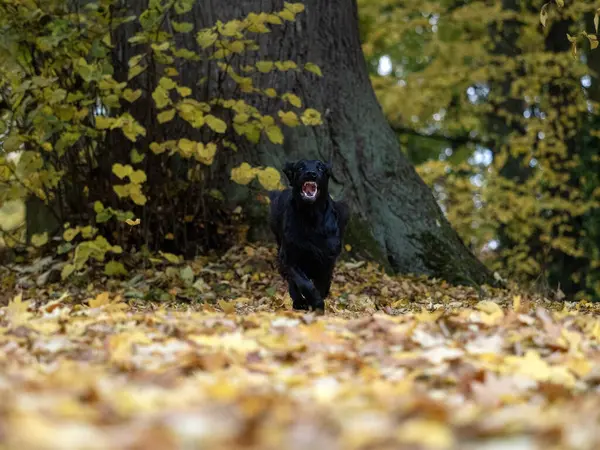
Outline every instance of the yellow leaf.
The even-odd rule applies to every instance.
[[[204,164],[208,165],[212,164],[217,150],[217,144],[210,142],[206,145],[200,144],[198,146],[197,155],[197,159]]]
[[[282,144],[284,139],[283,133],[279,127],[275,125],[271,126],[270,126],[265,130],[268,137],[271,142],[275,144]]]
[[[135,65],[129,69],[128,76],[128,80],[130,80],[134,78],[143,72],[147,67],[140,65]]]
[[[128,197],[130,194],[130,188],[131,184],[126,184],[128,185],[113,185],[113,189],[116,194],[121,198]]]
[[[128,225],[132,226],[136,226],[140,224],[141,222],[140,218],[137,218],[135,221],[131,219],[128,219],[125,221]]]
[[[157,115],[157,119],[160,124],[165,123],[170,121],[174,118],[175,114],[175,109],[171,109],[163,111]]]
[[[139,99],[142,94],[141,88],[134,91],[128,88],[126,89],[125,89],[122,95],[123,98],[129,102],[132,103],[138,99]]]
[[[244,162],[239,167],[231,169],[231,180],[239,184],[246,185],[250,183],[255,177],[257,173],[256,169],[251,167],[249,164]]]
[[[594,16],[594,22],[595,32],[598,33],[600,19],[600,15],[597,10],[597,12]]]
[[[416,445],[421,448],[436,449],[448,449],[453,447],[455,442],[454,436],[451,430],[447,424],[427,419],[414,418],[409,420],[398,427],[396,434],[401,443]]]
[[[540,12],[540,21],[543,27],[545,27],[548,16],[547,9],[547,5],[549,4],[544,4],[541,9]]]
[[[294,21],[295,19],[295,14],[291,11],[286,9],[278,13],[278,16],[283,19],[289,21]]]
[[[270,190],[277,190],[280,185],[280,173],[274,167],[268,167],[258,172],[258,179],[260,183],[265,189]]]
[[[199,45],[204,49],[213,45],[216,41],[218,37],[216,33],[211,30],[204,30],[197,33],[196,39]]]
[[[97,295],[94,299],[90,299],[88,303],[91,308],[97,308],[106,305],[108,305],[110,302],[109,292],[104,292],[102,293]]]
[[[180,149],[184,156],[188,157],[188,158],[194,154],[197,144],[196,142],[183,138],[178,141],[178,148]]]
[[[135,184],[140,184],[144,183],[147,179],[146,173],[144,171],[140,170],[135,170],[137,171],[132,172],[129,176],[130,181]]]
[[[294,3],[284,2],[284,7],[297,14],[302,12],[305,10],[305,6],[303,3],[297,2],[299,3]]]
[[[268,88],[264,90],[265,95],[266,95],[271,98],[273,98],[277,96],[277,93],[275,89],[271,88]]]
[[[347,252],[350,252],[352,250],[352,246],[348,244],[346,244],[345,247],[344,247]]]
[[[119,179],[123,179],[127,176],[134,172],[132,166],[128,165],[123,165],[119,163],[115,163],[112,167],[112,171]]]
[[[79,234],[80,230],[79,228],[70,228],[66,230],[65,230],[63,234],[63,239],[68,242],[70,242]]]
[[[297,115],[292,111],[284,112],[279,110],[278,114],[282,122],[286,125],[292,127],[299,126],[300,122]]]
[[[151,151],[155,154],[160,154],[165,152],[166,151],[166,147],[165,146],[155,142],[152,142],[149,147]]]
[[[8,312],[8,316],[10,321],[12,325],[18,326],[22,324],[27,323],[30,318],[33,315],[27,311],[30,305],[30,301],[22,301],[22,295],[23,294],[19,293],[10,301],[6,307],[6,311]]]
[[[187,96],[191,95],[192,91],[189,87],[184,86],[182,87],[177,87],[177,90],[179,94],[183,97],[187,97]]]
[[[147,202],[147,197],[142,193],[141,189],[141,185],[137,184],[130,184],[129,187],[129,195],[133,202],[138,205],[142,206],[143,205]]]
[[[228,302],[224,300],[219,300],[218,303],[219,307],[227,314],[230,314],[235,313],[235,302],[233,301]]]
[[[521,302],[521,296],[519,295],[517,295],[513,297],[513,311],[517,312],[520,310]]]
[[[32,245],[36,247],[40,247],[44,245],[48,242],[48,237],[49,237],[47,232],[46,232],[39,234],[35,234],[31,236],[31,241]]]
[[[296,107],[300,107],[302,106],[302,102],[300,98],[294,94],[290,93],[287,93],[282,95],[282,100],[286,100],[294,106]]]
[[[102,130],[110,128],[114,121],[113,119],[105,116],[96,116],[95,119],[95,127],[98,129]]]
[[[206,115],[204,118],[207,125],[214,131],[218,133],[225,133],[227,127],[226,123],[222,120],[214,116],[210,115]]]
[[[322,124],[321,116],[319,112],[316,110],[311,108],[307,108],[304,112],[301,118],[303,124],[308,126],[309,125],[318,125]]]

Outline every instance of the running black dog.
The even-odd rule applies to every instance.
[[[283,170],[290,183],[290,188],[281,191],[273,191],[269,193],[271,201],[270,226],[276,238],[278,246],[278,262],[280,274],[287,280],[294,309],[311,309],[324,311],[324,300],[329,293],[335,263],[341,251],[342,240],[349,215],[349,209],[345,203],[332,200],[328,192],[328,184],[332,166],[317,160],[301,160],[295,163],[286,163]]]

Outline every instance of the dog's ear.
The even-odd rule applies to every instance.
[[[283,171],[290,183],[293,183],[295,175],[295,163],[290,162],[286,162],[283,168]]]
[[[332,165],[331,161],[329,161],[325,163],[326,172],[328,176],[331,176],[332,174]]]

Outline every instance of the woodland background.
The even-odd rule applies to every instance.
[[[42,247],[49,239],[58,253],[74,260],[62,269],[63,277],[83,268],[89,259],[106,260],[108,274],[123,274],[126,268],[116,255],[132,249],[147,256],[158,250],[189,257],[245,239],[249,227],[246,210],[230,207],[234,194],[222,187],[232,179],[257,191],[282,187],[277,169],[240,162],[230,165],[237,146],[224,133],[229,129],[253,142],[282,143],[285,127],[322,126],[321,112],[307,106],[295,93],[254,86],[250,74],[305,70],[319,77],[320,67],[309,62],[300,66],[294,61],[267,61],[234,70],[231,60],[259,45],[246,34],[264,33],[302,12],[304,6],[296,3],[278,14],[251,14],[244,23],[235,20],[192,32],[192,24],[175,19],[191,10],[193,2],[152,0],[146,10],[132,11],[106,0],[97,3],[8,1],[2,3],[0,61],[0,115],[2,238],[6,246],[19,249],[26,242]],[[474,254],[501,277],[577,299],[600,298],[599,155],[598,101],[600,96],[596,34],[597,12],[593,2],[492,1],[488,2],[359,0],[360,37],[376,94],[404,152],[433,191],[448,220]],[[282,101],[282,110],[266,114],[243,99],[224,101],[206,77],[191,87],[178,84],[176,65],[207,57],[215,63],[215,84],[236,83],[238,94],[253,92]],[[140,51],[127,57],[128,67],[115,67],[111,40],[124,38]],[[206,53],[200,56],[184,48],[189,34]],[[201,86],[208,94],[202,103],[189,96]],[[184,136],[188,137],[165,140],[164,135]],[[24,221],[24,201],[30,212]],[[152,117],[139,115],[150,110]]]

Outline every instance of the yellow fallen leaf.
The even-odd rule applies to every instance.
[[[452,432],[448,425],[435,421],[424,419],[412,419],[399,426],[396,433],[398,440],[403,443],[421,446],[425,448],[444,449],[452,447],[455,440]]]

